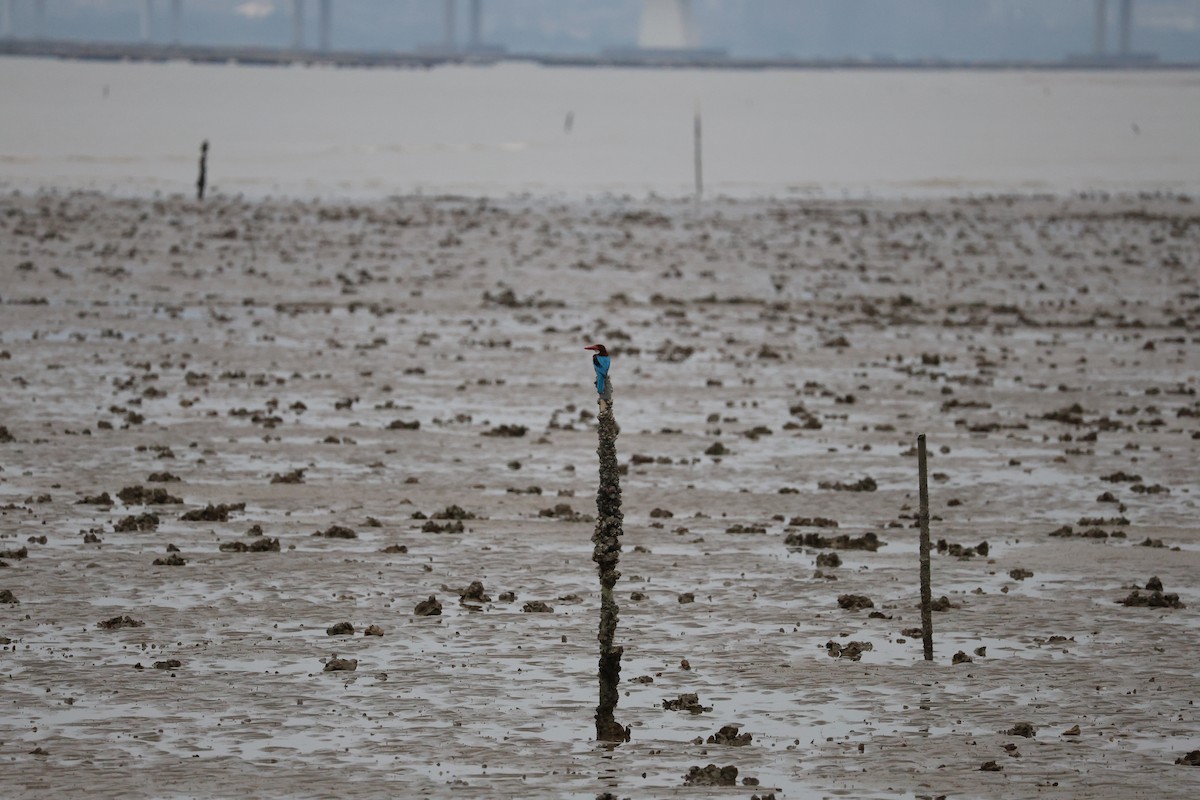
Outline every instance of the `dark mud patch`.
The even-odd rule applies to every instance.
[[[857,550],[874,552],[887,544],[873,532],[868,532],[856,537],[844,534],[834,537],[826,537],[814,532],[804,533],[794,532],[787,535],[784,540],[785,547],[804,547],[817,549]]]
[[[706,740],[707,744],[715,744],[739,747],[748,745],[752,742],[753,738],[752,734],[748,732],[740,732],[740,726],[736,725],[724,725],[715,733],[709,736]]]
[[[180,519],[184,521],[227,522],[231,513],[245,511],[245,502],[234,504],[208,504],[202,509],[194,509],[183,514]]]
[[[442,611],[442,604],[438,601],[434,595],[430,595],[426,600],[422,601],[415,606],[413,613],[418,616],[434,616],[441,615]]]
[[[160,523],[160,518],[154,513],[147,512],[136,516],[132,515],[124,517],[114,524],[114,531],[119,533],[136,532],[151,532],[156,531]]]
[[[317,531],[312,534],[314,536],[335,539],[356,539],[357,535],[356,531],[348,527],[334,524],[323,531]]]
[[[868,608],[874,608],[874,603],[870,598],[864,595],[850,594],[844,594],[837,597],[837,601],[840,608],[850,611],[856,611]]]
[[[183,500],[179,497],[170,494],[162,487],[146,488],[138,485],[122,488],[118,493],[118,498],[126,505],[153,505],[182,504]]]
[[[278,552],[282,549],[278,538],[270,537],[261,537],[248,544],[241,541],[224,542],[219,545],[220,552],[228,552],[243,553],[250,552],[254,553],[263,552]]]
[[[825,490],[851,492],[873,492],[877,490],[878,486],[876,481],[869,476],[853,482],[829,481],[822,481],[818,483],[818,488]]]
[[[700,701],[697,693],[683,693],[674,699],[663,698],[662,703],[663,710],[684,711],[694,714],[698,714],[711,711],[713,707],[706,707]]]
[[[687,774],[683,776],[685,786],[716,786],[720,787],[737,786],[738,768],[732,765],[721,767],[709,763],[706,767],[692,766]]]
[[[113,630],[132,627],[144,627],[144,622],[135,619],[128,615],[124,615],[115,617],[97,623],[98,628],[106,630]]]
[[[835,658],[844,658],[853,661],[857,661],[861,660],[862,654],[873,650],[873,644],[868,641],[850,641],[844,644],[831,640],[825,644],[826,650],[828,655]]]

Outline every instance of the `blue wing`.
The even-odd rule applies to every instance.
[[[593,358],[593,363],[597,378],[596,382],[598,393],[603,394],[606,387],[606,381],[610,365],[610,357],[595,355]]]

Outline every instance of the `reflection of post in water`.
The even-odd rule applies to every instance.
[[[199,164],[199,173],[197,181],[197,200],[203,200],[206,186],[206,165],[208,149],[208,141],[204,140],[201,146]]]
[[[597,493],[597,519],[592,541],[594,545],[593,558],[598,567],[601,589],[601,609],[599,631],[599,703],[596,714],[596,738],[601,741],[620,742],[629,740],[630,730],[615,720],[614,713],[619,698],[618,689],[622,648],[613,644],[619,613],[614,594],[615,583],[620,576],[618,566],[623,532],[619,475],[615,444],[619,431],[613,413],[612,386],[608,379],[609,357],[603,345],[595,345],[587,349],[594,350],[593,364],[596,371],[599,400],[598,427],[599,485]]]
[[[929,505],[927,471],[926,439],[924,434],[919,434],[917,440],[919,479],[919,511],[920,541],[919,546],[921,614],[924,660],[933,661],[930,550],[929,515]]]

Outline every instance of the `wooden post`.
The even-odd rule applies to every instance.
[[[199,164],[199,173],[197,181],[197,201],[203,201],[206,187],[207,157],[209,145],[207,140],[204,140],[201,145]]]
[[[622,526],[621,497],[615,442],[619,429],[614,419],[611,398],[599,400],[598,428],[599,484],[597,495],[597,519],[592,540],[594,544],[593,560],[597,563],[601,587],[601,607],[599,631],[599,703],[595,717],[597,740],[613,742],[629,741],[629,729],[615,720],[614,713],[619,697],[618,688],[622,647],[613,645],[619,612],[614,593],[615,584],[620,575],[617,568],[621,549]]]
[[[694,164],[695,198],[698,202],[702,197],[703,188],[702,169],[702,131],[701,108],[698,99],[695,104],[694,119]]]
[[[927,468],[926,439],[925,434],[920,434],[917,439],[919,478],[919,511],[920,541],[919,546],[921,615],[924,657],[926,661],[933,661],[932,610],[930,555],[929,508]]]

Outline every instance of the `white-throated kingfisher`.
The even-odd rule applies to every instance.
[[[611,360],[604,344],[595,344],[584,348],[594,352],[592,361],[596,376],[595,384],[599,395],[602,400],[611,401],[612,393],[612,384],[608,377]]]

